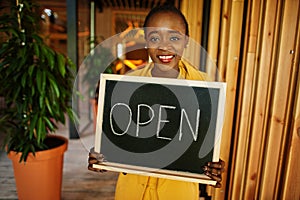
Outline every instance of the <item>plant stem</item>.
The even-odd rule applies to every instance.
[[[16,0],[16,4],[19,9],[17,13],[18,20],[19,30],[21,30],[22,29],[21,24],[21,18],[20,13],[23,7],[23,4],[19,4],[19,0]]]

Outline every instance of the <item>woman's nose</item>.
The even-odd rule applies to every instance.
[[[162,50],[166,50],[170,49],[171,45],[170,41],[163,40],[163,42],[162,40],[159,44],[158,49]]]

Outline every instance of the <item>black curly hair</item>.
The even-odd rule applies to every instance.
[[[159,13],[165,13],[170,12],[179,15],[182,19],[184,23],[186,31],[185,35],[189,36],[189,28],[188,23],[185,17],[182,12],[173,5],[171,4],[162,4],[164,5],[160,5],[153,8],[151,10],[146,17],[144,23],[143,28],[147,27],[147,25],[151,17]]]

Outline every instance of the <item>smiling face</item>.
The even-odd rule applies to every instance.
[[[147,24],[145,35],[147,46],[148,52],[155,66],[152,72],[152,76],[165,77],[170,77],[175,78],[178,74],[178,63],[188,42],[188,37],[185,35],[186,31],[185,25],[181,17],[175,13],[169,12],[160,12],[162,13],[157,13],[150,18]]]

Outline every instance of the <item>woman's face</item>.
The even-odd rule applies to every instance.
[[[174,70],[178,71],[178,63],[188,42],[188,38],[185,34],[186,32],[184,23],[181,17],[171,12],[164,13],[158,13],[152,16],[148,22],[145,34],[148,52],[151,58],[155,65],[162,73],[167,71]]]

